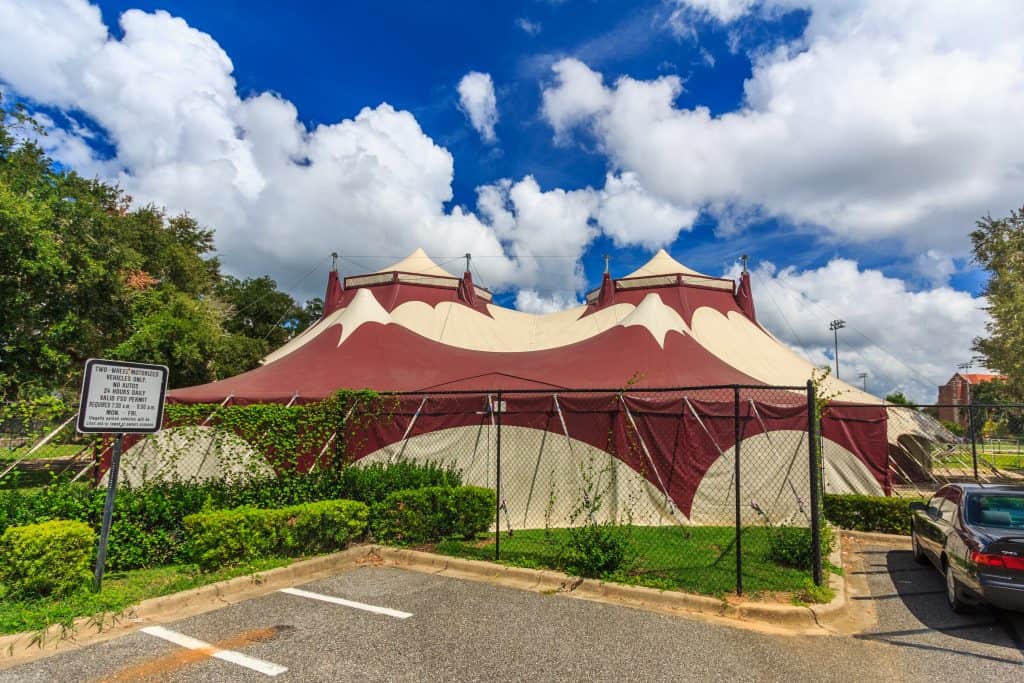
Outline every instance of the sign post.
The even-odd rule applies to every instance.
[[[86,363],[76,430],[81,433],[114,433],[114,438],[101,529],[94,573],[94,590],[100,591],[103,577],[115,495],[125,433],[148,434],[157,432],[161,429],[168,371],[166,366],[94,359],[89,359]]]

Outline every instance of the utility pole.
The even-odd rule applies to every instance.
[[[868,376],[868,373],[864,372],[862,372],[858,374],[858,379],[862,380],[862,386],[864,391],[866,392],[866,380]]]
[[[834,332],[835,347],[835,358],[836,378],[839,379],[840,372],[839,371],[838,335],[838,330],[844,328],[846,324],[844,320],[836,319],[830,322],[829,330]]]

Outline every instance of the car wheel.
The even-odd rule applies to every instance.
[[[947,562],[945,566],[946,592],[947,601],[952,611],[958,614],[964,613],[968,607],[961,597],[961,591],[960,586],[954,575],[953,568]]]
[[[917,534],[912,532],[911,536],[912,548],[912,552],[914,561],[920,564],[927,564],[929,561],[927,557],[921,549],[918,539]]]

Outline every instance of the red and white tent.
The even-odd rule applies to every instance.
[[[658,511],[642,522],[658,523],[668,517],[697,521],[724,516],[722,487],[731,486],[735,440],[733,394],[709,391],[642,393],[638,389],[743,385],[766,388],[743,396],[742,460],[743,489],[774,500],[777,514],[802,504],[796,491],[806,491],[807,405],[800,391],[770,391],[771,386],[803,387],[815,368],[758,324],[748,274],[737,282],[696,273],[661,250],[639,270],[616,280],[606,274],[600,287],[575,308],[539,316],[494,305],[490,292],[474,284],[470,273],[451,275],[419,250],[405,259],[378,272],[339,279],[337,272],[330,272],[322,320],[267,357],[260,368],[218,382],[170,391],[170,401],[190,403],[236,403],[309,401],[326,397],[341,388],[419,393],[400,399],[401,419],[374,426],[352,457],[363,463],[405,457],[446,462],[462,469],[469,483],[497,486],[492,464],[494,413],[488,409],[495,391],[534,391],[507,395],[502,417],[507,443],[503,463],[505,489],[528,486],[531,491],[562,486],[554,469],[538,484],[556,433],[574,459],[612,453],[617,484],[628,495],[647,497]],[[889,446],[917,427],[891,421],[883,401],[834,378],[826,378],[822,392],[832,400],[822,427],[826,490],[880,494],[892,488]],[[572,390],[624,388],[624,392],[586,395]],[[537,524],[536,510],[525,510],[521,523]]]

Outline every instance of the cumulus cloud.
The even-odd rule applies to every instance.
[[[460,98],[460,107],[469,119],[471,124],[485,142],[492,143],[496,141],[495,126],[498,120],[497,103],[493,81],[490,74],[471,71],[464,76],[460,81],[457,88]]]
[[[516,302],[516,308],[521,311],[538,314],[542,314],[560,311],[577,306],[581,303],[575,296],[565,293],[556,293],[546,296],[539,294],[536,290],[525,289],[517,291]]]
[[[979,214],[1003,212],[1016,205],[1023,180],[1024,137],[1017,134],[1024,112],[1024,17],[1013,0],[965,4],[948,2],[922,4],[887,0],[768,0],[761,6],[767,13],[802,7],[812,12],[804,34],[788,44],[754,53],[752,75],[745,83],[743,105],[734,112],[715,114],[705,107],[683,108],[675,104],[683,82],[673,75],[647,81],[623,77],[610,85],[580,60],[566,59],[553,65],[554,82],[544,89],[542,111],[560,143],[575,129],[593,134],[614,169],[633,173],[648,192],[681,207],[702,207],[715,214],[745,215],[752,208],[843,240],[864,242],[893,237],[915,252],[929,248],[964,254],[966,229]],[[724,21],[739,17],[752,3],[688,1]]]
[[[296,276],[308,272],[316,257],[337,250],[345,258],[350,255],[378,257],[360,261],[360,267],[379,267],[419,246],[434,254],[471,252],[490,256],[481,262],[482,275],[496,289],[513,286],[516,268],[492,228],[462,208],[444,209],[452,197],[453,158],[424,133],[413,115],[384,104],[365,108],[353,117],[307,129],[292,102],[266,92],[243,97],[238,94],[231,60],[213,38],[165,12],[126,11],[120,18],[123,38],[110,36],[97,8],[81,0],[41,3],[18,1],[0,3],[0,78],[16,95],[91,118],[115,150],[112,159],[96,158],[83,130],[58,126],[44,117],[51,134],[44,140],[54,157],[79,169],[119,183],[139,203],[152,201],[174,212],[187,210],[216,231],[217,244],[227,270],[244,276],[268,272],[303,297],[318,293],[321,283],[314,278],[296,286]]]
[[[855,261],[838,258],[820,268],[800,271],[794,268],[779,269],[765,261],[750,273],[759,323],[816,364],[834,366],[833,335],[829,330],[829,320],[844,319],[848,326],[839,332],[840,377],[851,384],[859,384],[857,373],[868,372],[868,391],[881,396],[897,389],[919,402],[936,402],[938,384],[953,374],[957,365],[972,357],[971,336],[981,332],[988,317],[983,300],[945,286],[914,292],[902,280],[886,276],[879,271],[860,268]],[[725,274],[729,277],[739,277],[738,266]]]
[[[512,276],[521,288],[537,290],[548,300],[572,297],[586,286],[580,260],[585,249],[598,233],[592,219],[599,206],[599,195],[590,188],[568,191],[559,188],[543,191],[532,175],[516,182],[507,179],[478,188],[478,209],[489,222],[498,238],[508,245],[515,269]],[[528,297],[525,301],[536,301]]]
[[[671,244],[682,230],[690,230],[698,214],[698,210],[680,208],[671,203],[647,193],[633,173],[624,173],[618,176],[608,173],[601,195],[601,202],[597,214],[597,219],[604,233],[611,237],[617,246],[639,245],[652,250]]]

